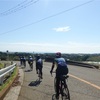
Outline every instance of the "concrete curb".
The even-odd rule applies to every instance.
[[[20,76],[18,80],[20,83],[21,84],[10,88],[9,92],[7,94],[3,100],[17,100],[21,89],[22,83],[23,85],[24,74],[23,69],[20,69],[19,67],[19,76]]]

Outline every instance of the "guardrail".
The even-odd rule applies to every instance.
[[[2,85],[4,81],[5,75],[9,74],[7,75],[11,76],[11,74],[16,66],[16,63],[13,64],[7,67],[0,70],[0,84]]]
[[[100,67],[97,65],[85,63],[77,61],[73,61],[69,60],[66,59],[67,64],[69,64],[79,66],[91,68],[95,68],[100,69]],[[54,58],[46,58],[45,61],[48,62],[53,62]]]
[[[95,68],[99,69],[99,66],[97,65],[90,64],[81,62],[73,61],[67,61],[68,64],[80,66],[91,68]]]

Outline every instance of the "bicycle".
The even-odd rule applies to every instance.
[[[66,83],[66,78],[67,80],[69,76],[67,75],[62,75],[60,78],[59,91],[59,97],[61,94],[61,99],[64,100],[70,100],[70,95],[68,87]],[[54,79],[54,88],[56,94],[56,76]],[[52,100],[56,100],[56,95],[55,93],[52,97]],[[54,73],[55,73],[55,72],[54,71]]]

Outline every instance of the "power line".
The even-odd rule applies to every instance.
[[[67,12],[77,8],[85,5],[90,3],[94,1],[95,0],[91,0],[89,1],[76,6],[63,11],[50,16],[44,18],[31,23],[20,27],[15,29],[10,30],[6,32],[1,33],[0,35],[3,35],[11,32],[16,31],[23,28],[27,27],[40,22],[47,19],[54,17]]]
[[[16,6],[11,8],[12,9],[8,9],[8,10],[1,13],[0,12],[0,17],[6,16],[13,13],[17,13],[16,12],[26,8],[29,6],[33,5],[33,4],[38,2],[40,0],[32,0],[28,1],[30,0],[26,0],[22,2],[17,5]]]

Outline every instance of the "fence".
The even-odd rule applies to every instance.
[[[0,84],[2,85],[4,81],[5,77],[5,75],[7,75],[11,76],[11,74],[14,70],[15,66],[16,68],[16,63],[13,64],[7,67],[0,70]]]
[[[73,61],[67,61],[68,64],[80,66],[91,68],[95,68],[99,69],[99,66],[97,65],[85,63],[81,62]]]

